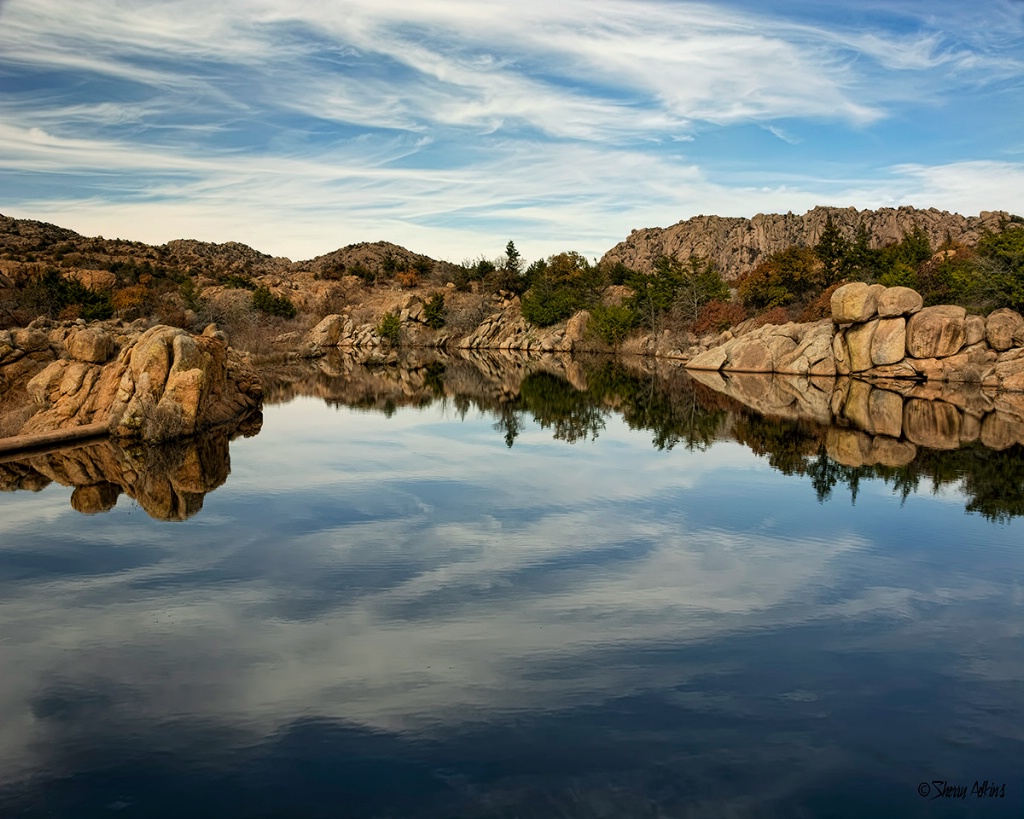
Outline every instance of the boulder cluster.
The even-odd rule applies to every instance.
[[[734,337],[732,333],[723,334],[720,344],[693,356],[687,365],[690,369],[804,375],[847,375],[877,379],[899,379],[977,384],[1006,391],[1024,391],[1024,317],[1010,309],[999,309],[987,316],[967,315],[965,308],[953,305],[924,306],[920,294],[908,287],[887,287],[856,282],[836,289],[831,300],[831,318],[808,324],[767,325]]]
[[[964,308],[952,304],[923,307],[920,295],[910,288],[853,283],[837,289],[832,297],[832,319],[837,328],[833,344],[837,374],[864,374],[877,378],[900,378],[977,384],[1012,391],[1024,391],[1024,318],[1010,309],[996,310],[987,317],[967,314]]]
[[[229,347],[224,335],[211,326],[201,335],[193,335],[179,328],[159,325],[146,329],[114,322],[93,326],[37,320],[29,328],[0,332],[0,365],[4,379],[28,378],[25,388],[35,410],[18,432],[20,436],[103,423],[114,437],[161,441],[192,435],[208,428],[239,419],[262,405],[262,380],[248,359]]]

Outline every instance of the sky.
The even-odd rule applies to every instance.
[[[909,205],[976,214],[985,209],[1024,213],[1024,1],[886,0],[698,3],[675,0],[420,0],[81,0],[0,0],[0,214],[56,223],[83,233],[160,243],[177,238],[244,242],[266,253],[304,260],[356,242],[386,240],[449,262],[499,257],[510,239],[528,260],[570,249],[597,258],[635,229],[669,225],[700,214],[735,216],[806,210],[818,205],[866,208]]]

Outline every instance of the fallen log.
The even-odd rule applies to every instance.
[[[10,456],[19,456],[52,448],[64,447],[70,444],[107,436],[109,431],[107,422],[101,422],[45,432],[4,438],[0,439],[0,460],[8,460]]]

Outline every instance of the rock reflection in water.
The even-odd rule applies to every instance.
[[[330,403],[391,413],[399,406],[424,406],[439,400],[449,402],[463,416],[471,407],[496,417],[494,427],[510,448],[530,422],[551,431],[553,438],[571,443],[598,438],[610,413],[619,414],[632,429],[650,430],[655,448],[705,449],[717,440],[735,440],[747,446],[781,472],[809,477],[819,501],[829,497],[837,486],[846,486],[855,501],[861,481],[876,478],[889,483],[903,498],[918,490],[922,478],[930,478],[935,488],[952,483],[967,495],[967,509],[997,520],[1024,514],[1024,394],[986,391],[977,386],[772,375],[734,374],[685,370],[680,363],[662,360],[572,356],[557,353],[537,356],[511,351],[498,352],[414,350],[388,354],[355,351],[275,373],[268,381],[268,402],[284,402],[298,395],[314,395]]]
[[[131,498],[152,518],[165,521],[183,521],[202,510],[205,495],[223,484],[230,473],[229,442],[240,436],[251,436],[259,431],[261,420],[257,414],[239,425],[219,428],[204,435],[159,445],[122,445],[110,439],[85,446],[30,455],[0,462],[0,491],[26,490],[38,491],[53,483],[73,488],[70,501],[75,510],[84,514],[96,514],[113,509],[122,493]]]

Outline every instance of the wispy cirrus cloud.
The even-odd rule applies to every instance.
[[[500,248],[512,233],[528,230],[539,251],[572,246],[600,254],[634,226],[666,224],[697,212],[784,210],[821,204],[885,204],[925,177],[890,169],[919,164],[923,168],[959,164],[961,175],[1003,161],[1016,170],[1017,156],[993,156],[993,138],[979,142],[950,114],[956,104],[979,107],[1007,130],[1016,113],[997,114],[1019,63],[1023,28],[1013,2],[996,3],[985,12],[1002,25],[990,33],[951,3],[794,8],[787,14],[742,4],[607,0],[497,4],[456,0],[411,6],[393,0],[286,4],[283,0],[227,0],[213,8],[196,0],[154,4],[99,0],[73,18],[58,0],[9,0],[0,32],[0,206],[14,214],[50,219],[70,217],[69,227],[165,240],[169,232],[209,236],[211,229],[260,237],[260,248],[301,257],[371,236],[421,242],[416,249],[457,259]],[[1022,209],[1021,195],[1003,190],[988,206]],[[978,197],[948,197],[959,210]],[[852,201],[865,191],[882,190],[880,198]]]

